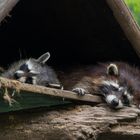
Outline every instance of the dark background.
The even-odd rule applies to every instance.
[[[49,60],[49,64],[54,65],[85,64],[94,64],[95,62],[108,61],[126,61],[132,63],[138,64],[139,60],[131,45],[123,33],[119,25],[114,18],[112,12],[108,7],[104,0],[38,0],[21,0],[11,12],[11,17],[4,20],[0,28],[0,38],[1,46],[0,65],[7,66],[14,61],[24,58],[33,57],[37,57],[46,52],[50,51],[51,55],[51,59]]]

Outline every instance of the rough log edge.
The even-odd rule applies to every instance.
[[[18,2],[20,0],[2,0],[4,1],[0,1],[0,24],[4,18],[9,15],[9,13],[12,9]]]
[[[64,98],[72,100],[84,101],[87,102],[96,103],[100,103],[102,102],[101,97],[94,95],[87,94],[83,96],[77,96],[77,94],[73,92],[64,90],[57,89],[44,87],[42,86],[32,85],[19,82],[15,80],[5,79],[7,78],[0,77],[0,82],[1,88],[5,88],[14,89],[21,92],[23,91],[29,93],[39,94],[51,96]]]
[[[106,0],[106,1],[110,8],[113,12],[113,14],[116,19],[120,25],[126,36],[128,40],[129,40],[132,45],[134,49],[140,58],[140,29],[138,25],[131,12],[125,3],[124,0]]]

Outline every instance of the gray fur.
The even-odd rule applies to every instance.
[[[19,67],[25,63],[26,63],[27,60],[22,60],[18,61],[13,63],[13,64],[9,66],[8,70],[7,70],[3,73],[0,75],[3,77],[11,79],[14,79],[14,74],[18,69],[19,71]]]
[[[27,83],[33,84],[37,85],[48,86],[52,84],[57,84],[59,85],[60,83],[55,72],[51,67],[46,64],[46,62],[49,58],[50,57],[50,53],[46,52],[48,53],[46,53],[42,55],[37,59],[32,58],[24,60],[19,60],[21,61],[16,62],[10,66],[8,70],[1,75],[3,77],[5,77],[11,79],[15,79],[22,82]],[[30,82],[26,79],[29,79],[30,77]],[[15,76],[16,73],[16,78]]]

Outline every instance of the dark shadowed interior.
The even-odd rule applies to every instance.
[[[93,64],[97,62],[108,61],[126,61],[138,64],[138,58],[136,54],[131,45],[123,33],[123,32],[119,25],[113,16],[113,14],[104,0],[39,0],[21,0],[11,12],[11,17],[6,18],[3,22],[0,28],[1,52],[0,59],[1,59],[0,63],[2,66],[6,66],[15,61],[22,58],[33,57],[37,57],[44,53],[48,50],[51,54],[51,58],[49,62],[52,65],[82,64]]]

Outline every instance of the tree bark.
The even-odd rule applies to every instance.
[[[106,0],[109,6],[112,11],[114,16],[120,25],[126,36],[132,45],[139,57],[140,57],[140,29],[137,23],[132,15],[130,10],[125,3],[124,0]]]
[[[0,0],[0,24],[1,22],[5,17],[9,15],[9,13],[12,9],[17,3],[19,0]]]
[[[127,107],[123,109],[119,110],[110,110],[107,106],[102,104],[102,105],[93,107],[84,105],[82,106],[70,106],[65,108],[64,106],[59,108],[55,109],[49,111],[40,109],[32,111],[26,111],[17,113],[13,113],[0,115],[0,125],[1,123],[0,132],[0,139],[6,140],[11,139],[18,140],[20,137],[20,140],[35,140],[33,139],[40,140],[95,140],[99,140],[103,139],[105,140],[113,138],[114,140],[118,140],[118,138],[131,139],[131,140],[135,139],[135,140],[140,138],[140,133],[139,129],[140,127],[138,119],[138,115],[140,114],[140,110],[133,107]]]

